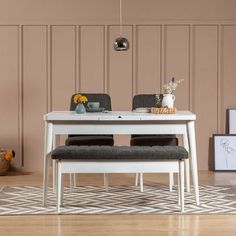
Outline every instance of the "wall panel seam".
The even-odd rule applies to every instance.
[[[223,124],[221,124],[223,119],[222,120],[223,104],[223,87],[221,82],[222,80],[222,65],[223,59],[222,55],[223,41],[223,26],[219,25],[218,24],[217,31],[217,131],[218,133],[223,132]]]
[[[47,74],[47,78],[46,76],[47,82],[47,86],[46,84],[47,92],[47,99],[46,97],[47,105],[47,112],[51,111],[52,109],[52,47],[51,49],[52,43],[52,38],[51,25],[47,25],[47,30],[46,37],[47,37],[46,51],[47,59],[46,57]]]
[[[160,53],[161,51],[160,69],[160,87],[159,91],[161,94],[162,90],[162,87],[164,83],[166,74],[166,48],[165,50],[166,45],[165,43],[166,37],[165,32],[166,28],[165,30],[165,25],[161,25],[161,39],[160,37],[161,42],[160,44],[161,48]]]
[[[193,50],[193,46],[194,44],[193,39],[194,41],[193,33],[193,29],[194,31],[193,25],[189,25],[189,108],[190,110],[194,110],[195,96],[195,94],[193,84],[193,64],[194,62],[193,57],[194,59]]]
[[[107,43],[108,41],[107,48],[107,54],[106,52],[107,58],[107,93],[110,94],[110,54],[109,56],[110,51],[109,47],[110,39],[110,26],[107,26]]]
[[[78,36],[79,32],[79,27],[77,24],[75,27],[75,88],[74,92],[77,93],[78,89],[79,75],[78,61],[79,55],[79,44],[78,46],[79,34]]]
[[[18,158],[22,161],[20,163],[21,167],[24,166],[23,149],[23,27],[22,25],[18,25],[18,140],[19,154]]]
[[[108,92],[105,90],[107,90],[106,85],[107,76],[106,69],[106,58],[107,60],[106,51],[107,44],[106,35],[106,29],[107,29],[105,25],[103,25],[103,91],[104,93]]]
[[[79,69],[78,74],[78,92],[79,92],[83,91],[81,89],[81,25],[79,26],[78,35],[78,40],[79,40],[78,44],[78,48],[79,52],[78,55],[78,61],[79,59],[78,64],[78,71]]]
[[[132,98],[136,93],[137,95],[138,89],[138,76],[137,69],[138,53],[138,49],[137,44],[138,46],[138,40],[137,33],[138,29],[136,25],[133,25],[132,30],[132,62]]]

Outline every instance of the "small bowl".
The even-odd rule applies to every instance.
[[[99,109],[100,105],[100,103],[98,102],[88,102],[87,106],[89,107],[87,108],[94,109]]]

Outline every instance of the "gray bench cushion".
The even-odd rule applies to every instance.
[[[95,160],[100,161],[106,160],[107,161],[140,161],[167,160],[173,160],[184,159],[188,158],[188,154],[184,147],[178,146],[58,146],[52,153],[52,159],[69,159],[67,160],[73,159],[91,161]]]

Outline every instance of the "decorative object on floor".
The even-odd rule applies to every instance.
[[[105,191],[103,186],[81,186],[74,188],[72,192],[66,186],[65,191],[64,205],[61,209],[61,214],[179,214],[179,207],[176,203],[177,192],[175,187],[171,193],[167,185],[146,185],[142,194],[137,187],[131,186],[110,186],[108,192]],[[55,195],[50,187],[47,208],[42,207],[42,188],[38,187],[23,186],[17,187],[4,187],[0,188],[0,215],[29,215],[52,214],[57,214],[55,203]],[[201,205],[196,206],[193,191],[186,193],[186,197],[185,214],[236,214],[236,186],[218,186],[200,185]]]
[[[236,133],[235,135],[231,134],[232,135],[220,134],[215,134],[213,135],[214,149],[214,170],[217,171],[236,171]]]
[[[227,116],[228,120],[227,118],[228,133],[231,134],[236,134],[236,121],[235,123],[236,119],[236,108],[231,108],[227,109]]]
[[[115,40],[113,45],[115,50],[118,51],[124,51],[128,50],[129,46],[129,44],[128,40],[124,37],[122,37],[122,32],[123,34],[122,29],[122,0],[118,1],[120,2],[120,33],[119,37]]]
[[[8,170],[10,166],[10,163],[12,159],[13,157],[14,159],[15,153],[13,150],[5,149],[0,148],[0,175],[5,175]]]
[[[75,107],[75,112],[79,114],[87,112],[86,111],[86,110],[83,104],[83,103],[88,102],[88,101],[87,97],[80,94],[76,94],[73,99],[74,99],[74,103],[77,104],[76,109]]]
[[[175,114],[177,110],[176,108],[170,108],[164,107],[160,108],[152,107],[151,109],[151,113],[158,114]]]
[[[172,77],[172,78],[167,84],[163,85],[164,91],[165,91],[163,95],[162,103],[162,107],[173,108],[174,106],[175,96],[173,95],[173,91],[175,91],[177,87],[183,80],[183,79],[176,81],[174,77]]]

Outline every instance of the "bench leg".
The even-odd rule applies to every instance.
[[[48,172],[50,160],[50,156],[46,156],[44,160],[44,166],[43,181],[43,206],[46,207],[47,201],[48,185]]]
[[[184,170],[184,162],[185,161],[181,160],[179,162],[179,183],[180,181],[179,186],[180,198],[181,212],[184,212],[184,181],[185,177]]]
[[[56,196],[56,208],[58,215],[60,212],[60,208],[62,193],[62,188],[61,190],[62,184],[62,179],[61,166],[61,162],[57,161],[56,163],[57,173],[57,181]]]

